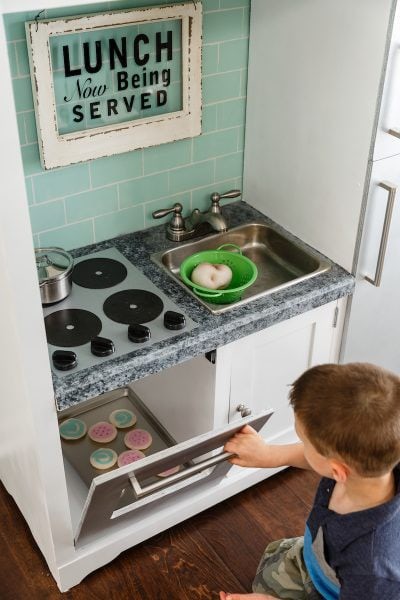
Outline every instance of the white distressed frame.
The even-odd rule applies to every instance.
[[[41,162],[44,169],[50,169],[71,164],[200,135],[201,131],[201,52],[202,6],[200,2],[188,2],[179,4],[91,14],[71,17],[26,22],[26,31]],[[109,28],[138,23],[162,22],[169,19],[182,21],[182,110],[155,116],[59,135],[57,128],[56,109],[50,50],[50,36],[102,28]]]

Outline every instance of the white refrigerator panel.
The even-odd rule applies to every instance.
[[[400,154],[400,2],[395,12],[393,24],[391,43],[388,52],[388,57],[386,73],[375,144],[373,156],[373,160],[380,160],[380,159]]]
[[[352,269],[354,251],[357,241],[367,164],[371,153],[371,144],[377,113],[377,102],[381,92],[383,67],[385,62],[389,26],[392,12],[392,0],[336,0],[331,2],[310,0],[252,0],[244,176],[244,199],[265,214],[348,270]]]
[[[374,163],[373,165],[358,268],[356,288],[351,305],[347,334],[342,358],[344,362],[357,361],[365,361],[374,363],[400,374],[400,198],[400,155]],[[392,215],[387,209],[390,199],[395,193]],[[381,273],[379,269],[379,254],[383,260]],[[382,275],[378,286],[369,281],[378,279]],[[388,235],[385,248],[385,229]],[[387,227],[385,228],[385,215]]]

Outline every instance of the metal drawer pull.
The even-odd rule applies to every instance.
[[[148,494],[168,487],[174,483],[187,478],[227,460],[234,456],[234,453],[222,452],[222,453],[207,459],[193,466],[171,475],[161,480],[142,488],[140,484],[134,475],[130,476],[130,479],[136,499],[139,499]]]
[[[398,129],[394,129],[392,128],[388,130],[388,133],[393,136],[397,138],[400,138],[400,130]]]
[[[252,413],[251,409],[245,406],[246,405],[242,403],[237,406],[236,411],[241,413],[241,416],[244,418],[251,415]]]
[[[377,287],[380,286],[384,263],[389,233],[395,198],[396,198],[397,186],[385,182],[381,182],[377,185],[388,191],[388,197],[381,239],[375,275],[373,279],[366,276],[365,280]]]

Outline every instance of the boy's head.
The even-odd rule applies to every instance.
[[[356,474],[363,477],[378,477],[390,471],[400,460],[400,378],[385,370],[367,363],[352,363],[343,365],[327,364],[314,367],[305,372],[293,383],[290,395],[290,401],[295,413],[298,432],[306,442],[305,449],[309,451],[311,460],[316,462],[312,467],[323,475],[330,475],[326,472],[327,464],[323,459],[338,459],[344,463]]]

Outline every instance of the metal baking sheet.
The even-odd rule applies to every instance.
[[[60,423],[68,418],[78,418],[85,422],[87,428],[100,421],[109,421],[109,414],[116,409],[129,409],[138,417],[135,426],[123,429],[118,429],[117,437],[111,442],[104,444],[93,442],[87,434],[79,440],[68,441],[61,438],[62,448],[64,456],[77,472],[81,478],[89,488],[94,477],[118,468],[117,464],[110,469],[104,470],[95,469],[90,463],[90,456],[93,451],[102,447],[112,448],[118,455],[128,449],[124,443],[124,437],[127,432],[136,428],[146,429],[152,436],[153,441],[150,447],[142,452],[148,456],[175,445],[175,441],[161,424],[145,406],[139,397],[129,388],[124,388],[105,394],[76,407],[64,411],[59,418]],[[150,478],[148,482],[157,480],[159,478]]]

